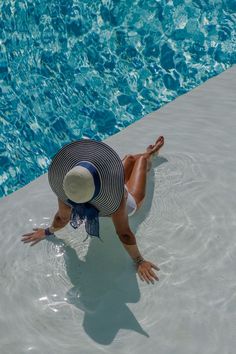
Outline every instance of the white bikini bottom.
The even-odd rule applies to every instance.
[[[128,191],[128,189],[126,185],[125,184],[125,188],[128,194],[127,198],[126,203],[127,208],[128,216],[132,216],[136,211],[137,210],[137,206],[136,202],[134,198]]]

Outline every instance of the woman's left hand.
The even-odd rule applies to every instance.
[[[143,281],[145,280],[149,285],[149,281],[152,281],[150,282],[154,283],[154,279],[158,281],[159,280],[157,276],[152,269],[153,268],[158,271],[159,270],[160,270],[157,266],[152,263],[148,261],[143,261],[142,263],[138,265],[138,273],[141,280]]]

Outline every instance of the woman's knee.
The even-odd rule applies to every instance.
[[[142,155],[140,158],[140,161],[145,162],[149,161],[148,160],[148,157],[146,155]]]
[[[134,160],[134,156],[130,154],[129,154],[125,155],[125,156],[123,160],[125,159]]]

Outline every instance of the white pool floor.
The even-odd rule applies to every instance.
[[[86,236],[83,227],[76,232],[68,226],[57,234],[57,239],[41,242],[33,247],[21,243],[21,235],[31,231],[34,226],[41,227],[50,224],[57,209],[57,199],[48,186],[46,174],[22,189],[0,200],[1,229],[0,268],[0,354],[53,354],[141,353],[152,354],[234,354],[236,345],[236,240],[235,236],[236,216],[236,65],[225,72],[106,140],[123,158],[124,154],[141,152],[160,135],[165,135],[165,144],[158,157],[154,159],[148,182],[146,199],[142,208],[130,220],[130,225],[137,238],[138,245],[144,257],[160,267],[159,276],[160,280],[153,285],[144,283],[138,278],[131,260],[116,236],[111,220],[107,218],[100,218],[100,230],[104,242],[94,239],[83,242]]]

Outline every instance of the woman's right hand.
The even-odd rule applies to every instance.
[[[25,243],[31,243],[30,247],[36,244],[42,240],[46,238],[45,231],[45,229],[39,228],[33,228],[34,232],[29,233],[22,235],[22,237],[21,241]]]

